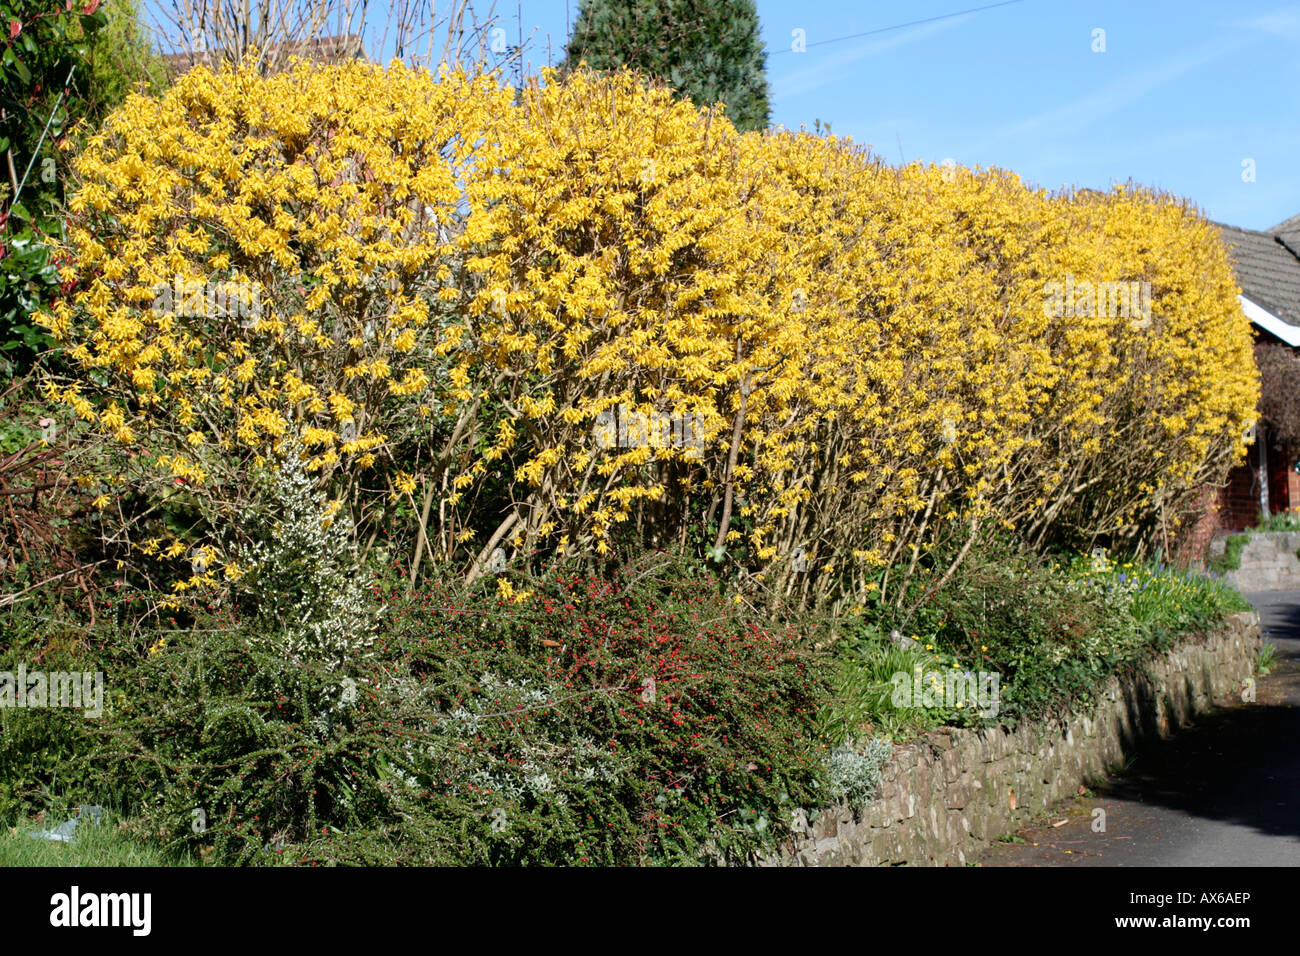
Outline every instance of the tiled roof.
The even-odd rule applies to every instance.
[[[1282,223],[1267,232],[1262,232],[1217,224],[1234,263],[1234,273],[1244,295],[1288,324],[1300,327],[1300,257],[1295,250],[1300,250],[1300,215]]]
[[[267,61],[274,65],[286,63],[291,56],[328,63],[337,63],[364,56],[362,38],[355,34],[349,34],[292,41],[270,45],[265,52]],[[170,74],[174,76],[185,72],[197,65],[215,66],[222,57],[222,52],[184,52],[164,55],[163,60]]]
[[[1276,234],[1291,231],[1295,231],[1300,230],[1300,214],[1297,214],[1270,228],[1268,232]]]
[[[1280,238],[1283,243],[1295,254],[1300,258],[1300,213],[1276,225],[1268,231]]]

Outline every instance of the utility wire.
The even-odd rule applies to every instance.
[[[805,49],[818,46],[884,33],[909,27],[953,18],[1022,2],[1024,0],[1003,0],[1001,2],[942,15],[917,20],[850,35],[819,41],[805,45]],[[783,49],[769,52],[769,56],[795,52],[789,49]]]

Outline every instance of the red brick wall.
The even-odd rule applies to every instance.
[[[1226,531],[1239,531],[1256,523],[1260,509],[1258,474],[1253,447],[1248,457],[1248,463],[1235,467],[1230,471],[1227,482],[1221,491],[1219,503],[1220,521],[1222,529]]]
[[[1223,530],[1220,510],[1223,489],[1207,486],[1202,488],[1195,508],[1199,516],[1194,522],[1183,527],[1172,547],[1171,563],[1184,567],[1194,564],[1202,564],[1207,558],[1210,541]]]
[[[1258,445],[1252,445],[1248,451],[1246,463],[1231,470],[1219,500],[1220,522],[1224,531],[1239,531],[1258,523],[1260,508],[1260,492],[1258,476]],[[1296,474],[1291,463],[1271,444],[1268,450],[1270,512],[1276,514],[1300,505],[1300,475]]]
[[[1171,562],[1183,566],[1203,563],[1207,557],[1210,542],[1215,536],[1240,531],[1258,523],[1260,510],[1258,476],[1258,448],[1254,444],[1248,449],[1247,462],[1232,469],[1223,488],[1206,487],[1202,489],[1194,508],[1197,518],[1183,526],[1172,546]],[[1291,509],[1300,510],[1300,475],[1276,449],[1270,446],[1268,454],[1270,476],[1270,509],[1274,514]]]

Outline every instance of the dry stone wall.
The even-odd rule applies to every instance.
[[[888,762],[877,797],[858,821],[848,808],[832,808],[810,822],[811,833],[763,865],[962,865],[977,851],[1028,823],[1039,812],[1078,793],[1079,785],[1102,778],[1108,769],[1121,764],[1142,742],[1177,731],[1193,715],[1211,708],[1215,701],[1241,694],[1254,670],[1260,647],[1259,618],[1253,611],[1234,614],[1213,631],[1193,637],[1151,662],[1145,673],[1128,679],[1110,678],[1092,709],[1062,722],[1023,722],[1017,728],[961,729],[927,735],[922,741],[898,749]]]

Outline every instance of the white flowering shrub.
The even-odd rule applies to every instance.
[[[250,611],[254,632],[283,649],[291,658],[336,666],[366,652],[373,641],[373,619],[380,611],[365,593],[347,513],[316,487],[305,467],[300,446],[290,444],[284,457],[264,479],[265,487],[256,499],[262,502],[243,525],[242,534],[253,543],[235,546],[236,588],[241,604]]]
[[[496,793],[513,800],[567,804],[568,796],[557,788],[557,774],[584,783],[608,783],[616,781],[623,762],[588,739],[567,740],[553,727],[548,731],[517,742],[514,760],[502,761],[480,753],[481,764],[462,768],[477,787],[487,793]],[[489,670],[478,677],[478,692],[430,726],[429,733],[438,743],[427,748],[430,756],[445,760],[446,753],[474,752],[464,745],[478,736],[500,726],[500,717],[513,713],[542,715],[558,696],[554,688],[540,686],[535,680],[504,678]]]

